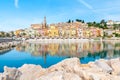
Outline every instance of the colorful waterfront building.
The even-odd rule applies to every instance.
[[[46,22],[46,18],[45,16],[44,21],[42,24],[32,24],[31,27],[32,30],[26,32],[33,32],[30,34],[35,36],[33,37],[40,37],[45,38],[43,37],[50,38],[93,38],[103,36],[103,30],[99,28],[93,28],[95,27],[88,28],[88,25],[85,23],[77,22],[67,23],[63,23],[51,24],[48,26]]]
[[[90,36],[88,37],[94,38],[98,37],[102,37],[103,35],[103,29],[91,27],[90,29],[89,27],[90,35],[89,33]]]
[[[43,32],[42,36],[43,38],[47,38],[48,36],[48,29],[44,28],[43,30],[42,28],[42,34]]]
[[[48,30],[48,36],[54,38],[58,38],[59,36],[59,32],[58,28],[54,26],[50,26],[50,28]]]
[[[72,25],[70,28],[70,34],[71,32],[70,36],[73,38],[76,38],[77,34],[77,30],[75,26],[76,25]]]
[[[106,23],[108,28],[113,28],[114,22],[115,21],[109,20],[108,19],[107,23]]]
[[[42,24],[31,24],[31,29],[33,30],[31,30],[33,34],[32,36],[37,37],[41,36],[40,35],[40,31],[42,28]]]
[[[22,37],[22,35],[24,32],[24,30],[22,29],[18,30],[17,30],[14,32],[15,36],[20,37]]]

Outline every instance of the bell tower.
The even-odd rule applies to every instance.
[[[44,28],[47,28],[46,16],[44,18],[44,24],[43,22]]]

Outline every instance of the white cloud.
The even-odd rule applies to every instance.
[[[14,4],[16,8],[19,8],[18,2],[20,1],[18,0],[14,0]]]
[[[93,7],[89,4],[86,2],[82,0],[77,0],[89,9],[93,9]]]

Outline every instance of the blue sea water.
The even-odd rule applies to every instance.
[[[47,57],[45,61],[44,58],[40,56],[32,56],[31,54],[24,52],[19,52],[14,49],[12,50],[7,53],[3,55],[0,55],[0,72],[4,72],[3,71],[4,66],[15,67],[17,68],[23,65],[24,64],[33,64],[40,65],[45,68],[46,68],[52,65],[57,63],[58,62],[59,62],[67,57],[63,56],[61,57],[55,56],[53,56],[47,55]]]
[[[4,66],[12,67],[16,67],[16,68],[20,67],[24,64],[33,64],[40,65],[45,68],[47,68],[67,58],[76,57],[78,57],[80,59],[80,63],[85,64],[91,61],[94,61],[102,58],[103,59],[107,59],[116,58],[120,57],[120,45],[118,45],[120,42],[113,43],[115,44],[113,45],[112,43],[104,42],[101,43],[97,42],[89,42],[89,44],[87,43],[79,43],[65,44],[38,44],[22,43],[15,48],[6,52],[1,52],[0,55],[0,72],[3,72],[4,70]]]

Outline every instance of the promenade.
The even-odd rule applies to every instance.
[[[75,38],[69,39],[54,39],[50,38],[50,39],[45,38],[43,39],[31,39],[25,40],[25,42],[34,43],[75,43],[80,42],[93,41],[115,41],[119,42],[120,40],[120,38],[115,39],[117,38],[113,38],[109,39],[110,38],[102,39],[103,38],[95,39],[86,39],[88,38],[84,39],[85,38],[77,39],[79,38],[73,39]]]

